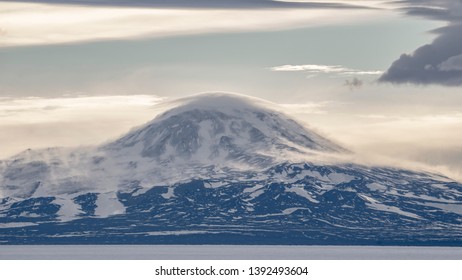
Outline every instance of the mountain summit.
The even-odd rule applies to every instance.
[[[195,165],[200,164],[204,165],[215,164],[231,166],[244,164],[247,168],[255,166],[266,167],[278,161],[285,160],[296,157],[306,156],[314,152],[345,152],[346,150],[327,139],[301,125],[283,113],[270,109],[264,101],[234,94],[216,93],[208,93],[195,96],[176,101],[179,105],[157,117],[146,125],[131,132],[113,143],[107,145],[103,148],[116,156],[121,153],[155,159],[160,163],[166,163]]]
[[[395,168],[365,166],[352,163],[321,163],[315,160],[318,154],[342,154],[346,150],[296,122],[286,115],[272,108],[271,104],[257,99],[235,95],[215,93],[195,96],[173,102],[170,109],[146,124],[107,144],[88,148],[29,150],[0,163],[0,243],[13,244],[107,244],[244,244],[393,245],[462,245],[462,185],[442,175]]]

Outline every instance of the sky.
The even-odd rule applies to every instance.
[[[6,158],[29,148],[64,146],[95,145],[114,138],[154,117],[161,110],[157,103],[202,92],[227,91],[258,97],[280,105],[282,109],[305,124],[371,161],[386,162],[395,161],[439,171],[462,180],[462,27],[462,0],[411,0],[395,1],[351,0],[347,1],[261,0],[186,0],[164,1],[156,0],[114,1],[100,0],[40,1],[0,1],[0,158]]]

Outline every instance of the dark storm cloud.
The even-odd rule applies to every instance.
[[[21,2],[38,3],[61,4],[69,4],[91,6],[112,6],[135,7],[169,8],[196,8],[201,9],[214,8],[247,9],[270,8],[324,8],[345,9],[370,8],[359,5],[352,5],[330,1],[323,2],[319,1],[307,2],[291,2],[271,0],[132,0],[52,0],[23,0],[19,1],[11,0],[1,0],[4,2]]]
[[[422,16],[433,19],[444,20],[449,22],[448,26],[434,31],[438,36],[432,43],[425,45],[419,48],[411,54],[404,54],[392,64],[388,70],[380,77],[379,81],[395,83],[434,84],[438,84],[448,86],[462,86],[462,0],[409,0],[398,2],[407,6],[402,9],[408,14]]]

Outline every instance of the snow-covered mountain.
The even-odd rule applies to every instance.
[[[298,154],[305,155],[311,152],[345,152],[343,148],[302,126],[282,113],[263,107],[250,98],[226,94],[215,93],[181,100],[182,105],[168,111],[142,127],[135,130],[114,142],[102,147],[112,155],[117,157],[129,155],[137,157],[151,158],[162,164],[171,163],[177,165],[187,162],[188,165],[222,165],[243,166],[251,168],[257,165],[265,167],[274,162]]]
[[[214,170],[212,175],[233,171],[261,170],[290,159],[308,159],[320,153],[340,153],[346,150],[314,132],[307,129],[280,112],[266,108],[261,104],[263,101],[243,96],[219,93],[209,93],[182,99],[175,101],[174,108],[165,112],[150,122],[135,129],[118,139],[96,147],[68,149],[53,148],[42,150],[28,150],[0,163],[2,174],[1,182],[3,197],[16,197],[58,195],[83,191],[114,192],[124,188],[133,181],[139,181],[144,186],[149,187],[161,183],[174,183],[194,178],[211,176],[210,169]]]
[[[369,167],[344,163],[320,163],[317,159],[321,154],[333,157],[349,152],[333,142],[306,128],[261,100],[235,95],[216,93],[195,96],[175,101],[174,107],[116,140],[94,147],[67,149],[28,150],[0,163],[0,243],[182,243],[309,244],[462,244],[462,185],[441,175],[390,168]]]

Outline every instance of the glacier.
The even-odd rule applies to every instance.
[[[337,245],[462,246],[462,184],[441,174],[391,167],[363,165],[334,159],[352,152],[292,119],[263,101],[235,94],[209,93],[176,100],[171,109],[115,140],[91,147],[53,148],[26,151],[0,162],[0,244],[212,244]]]

